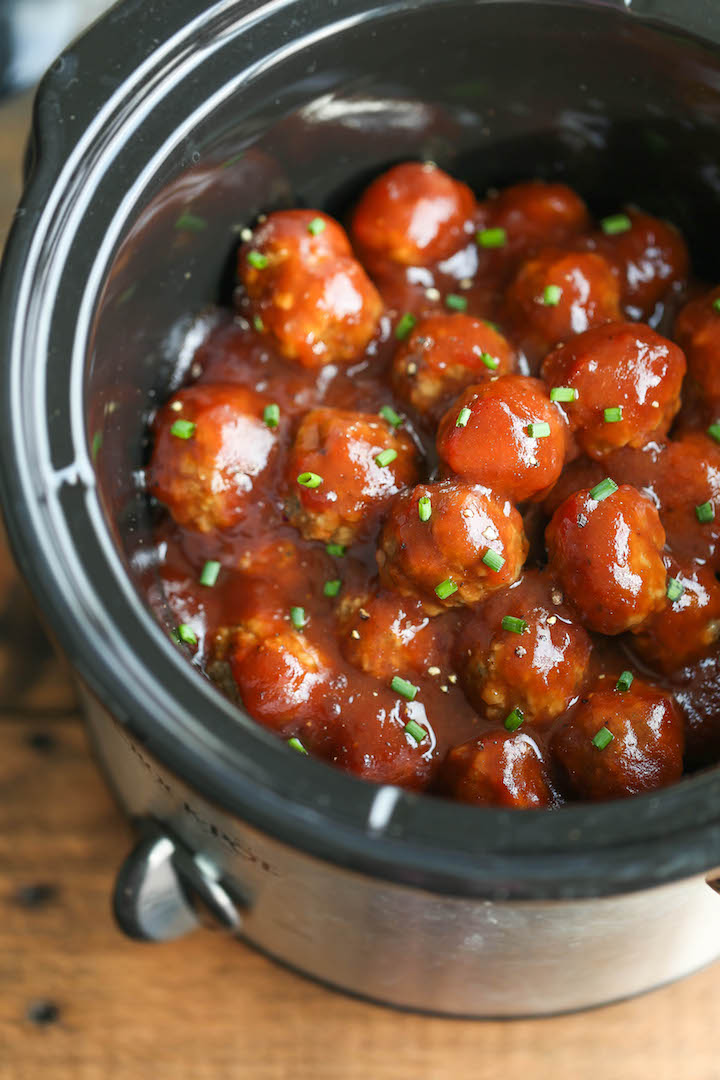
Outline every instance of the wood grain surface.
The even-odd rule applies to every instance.
[[[720,965],[644,998],[586,1014],[542,1021],[490,1023],[442,1020],[408,1015],[352,1000],[298,977],[251,950],[208,931],[169,946],[147,946],[126,942],[112,924],[108,901],[114,873],[131,840],[128,827],[109,796],[89,756],[68,675],[48,647],[0,541],[0,1080],[433,1080],[720,1080]],[[0,110],[0,243],[17,193],[19,161],[29,104],[23,99]]]

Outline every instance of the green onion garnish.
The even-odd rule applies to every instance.
[[[480,358],[481,362],[488,368],[493,371],[498,369],[500,363],[499,359],[486,352],[482,352]]]
[[[713,308],[716,312],[720,312],[720,297],[718,297],[714,299],[712,304]]]
[[[266,268],[268,264],[268,260],[267,256],[256,250],[251,250],[247,256],[247,260],[250,265],[256,269],[260,270]]]
[[[217,581],[221,567],[220,561],[208,560],[204,565],[199,580],[201,585],[208,587],[213,587]]]
[[[541,438],[548,437],[552,431],[548,422],[535,422],[528,425],[526,429],[528,436],[535,438]]]
[[[709,426],[707,430],[708,435],[716,441],[720,443],[720,422],[716,422]]]
[[[600,751],[604,750],[614,739],[614,735],[606,727],[602,727],[592,739],[592,744]]]
[[[505,558],[492,549],[488,549],[482,558],[482,562],[492,570],[497,573],[503,566],[505,562]]]
[[[187,644],[192,645],[197,645],[197,638],[191,626],[183,623],[178,626],[177,633],[180,639]]]
[[[260,333],[264,331],[265,327],[264,323],[262,319],[258,314],[253,317],[253,326],[256,332]]]
[[[386,404],[381,407],[378,414],[382,417],[395,428],[399,428],[403,423],[403,419],[391,406]]]
[[[630,688],[634,680],[633,674],[629,671],[625,670],[621,674],[618,679],[616,685],[616,690],[623,692],[627,692]]]
[[[275,403],[266,405],[263,412],[263,420],[266,426],[270,428],[275,428],[279,425],[280,412],[279,405]]]
[[[525,719],[522,710],[517,707],[516,706],[504,721],[504,726],[507,731],[512,732],[516,731],[521,725]]]
[[[315,473],[310,471],[301,473],[297,477],[297,481],[300,485],[310,489],[318,488],[323,482],[322,477]]]
[[[471,411],[468,407],[463,407],[459,413],[456,420],[456,427],[464,427],[466,426],[471,415]]]
[[[507,241],[507,237],[506,230],[501,227],[495,227],[479,230],[476,234],[476,242],[480,247],[488,249],[503,247]]]
[[[375,463],[380,467],[386,467],[392,463],[398,456],[398,452],[393,448],[387,448],[379,453],[375,458]]]
[[[288,740],[288,746],[297,752],[303,754],[307,756],[308,752],[306,749],[297,737],[293,737]]]
[[[451,309],[463,312],[467,310],[468,302],[466,297],[451,293],[446,295],[445,300],[446,306]]]
[[[333,542],[326,544],[326,552],[330,555],[336,557],[343,557],[346,552],[345,546]]]
[[[547,306],[556,306],[559,304],[562,294],[562,288],[557,285],[547,285],[544,289],[542,303]]]
[[[341,579],[333,579],[325,582],[323,590],[325,597],[334,597],[338,595],[342,585]]]
[[[553,402],[569,402],[577,400],[578,396],[578,391],[571,387],[553,387],[550,391],[550,400]]]
[[[184,211],[176,221],[174,226],[176,230],[195,232],[203,232],[207,226],[207,221],[203,218],[188,211]]]
[[[605,422],[612,423],[621,421],[623,418],[623,406],[604,408],[604,418]]]
[[[93,434],[91,449],[91,458],[94,464],[97,459],[103,444],[103,432],[99,430]]]
[[[589,497],[596,502],[600,502],[618,490],[618,485],[610,478],[605,478],[589,491]]]
[[[430,519],[432,512],[431,500],[429,496],[422,496],[418,502],[418,514],[420,521],[425,522]]]
[[[713,504],[710,500],[700,505],[696,506],[695,510],[697,519],[701,523],[707,523],[715,519],[715,509]]]
[[[610,236],[620,234],[630,230],[632,227],[631,219],[625,214],[616,214],[604,218],[601,222],[601,227],[604,233]]]
[[[308,231],[311,235],[316,236],[323,232],[326,228],[326,223],[324,219],[320,217],[316,217],[310,221],[307,227]]]
[[[435,587],[435,592],[439,599],[443,600],[451,596],[458,590],[458,586],[452,579],[448,578]]]
[[[416,324],[416,317],[407,311],[400,319],[397,324],[395,330],[395,336],[397,340],[403,340],[408,337],[410,333]]]
[[[407,680],[398,676],[394,676],[391,682],[391,689],[409,701],[413,701],[417,695],[419,688]]]
[[[194,435],[197,425],[193,422],[188,420],[178,419],[172,425],[170,429],[171,435],[185,440],[189,439]]]
[[[427,738],[427,731],[414,720],[410,720],[406,725],[404,730],[418,745],[425,739]]]
[[[302,607],[295,606],[290,609],[290,619],[292,624],[295,629],[300,630],[305,626],[307,621],[304,608]]]
[[[684,591],[684,587],[676,578],[669,577],[667,583],[666,594],[668,599],[673,602],[679,599],[682,595]]]
[[[509,616],[505,616],[502,620],[502,629],[506,631],[518,634],[522,634],[526,630],[528,625],[525,620],[517,617]]]

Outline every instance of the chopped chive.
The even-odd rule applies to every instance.
[[[488,368],[493,371],[498,369],[500,363],[499,359],[486,352],[482,352],[480,358],[481,362]]]
[[[432,512],[431,500],[429,496],[422,496],[418,502],[418,513],[420,521],[425,522],[430,519]]]
[[[715,509],[713,504],[710,500],[704,503],[695,507],[696,516],[698,521],[701,523],[707,523],[715,519]]]
[[[375,458],[375,463],[380,467],[387,467],[398,457],[398,451],[392,448],[387,448],[379,453]]]
[[[275,403],[272,403],[265,406],[263,413],[263,420],[266,426],[270,428],[275,428],[279,425],[280,413],[279,405]]]
[[[346,548],[342,545],[330,542],[326,546],[326,552],[330,555],[336,557],[343,557],[346,552]]]
[[[528,425],[526,429],[528,436],[535,438],[541,438],[548,437],[552,431],[548,422],[535,422]]]
[[[183,623],[178,626],[177,633],[180,640],[190,645],[197,645],[197,638],[191,626]]]
[[[577,400],[578,396],[578,392],[575,388],[569,387],[553,387],[550,391],[550,400],[553,402],[569,402]]]
[[[245,157],[244,151],[241,151],[236,154],[222,163],[222,169],[228,169],[237,163]]]
[[[713,300],[712,304],[713,308],[716,312],[720,312],[720,297],[718,297]]]
[[[468,302],[466,297],[456,294],[450,293],[445,296],[445,303],[448,308],[463,312],[467,310]]]
[[[502,629],[506,631],[518,634],[522,634],[527,628],[528,624],[524,619],[511,616],[505,616],[502,620]]]
[[[542,301],[545,306],[556,306],[559,304],[562,294],[562,288],[557,285],[548,285],[544,288]]]
[[[630,688],[634,680],[633,674],[630,671],[626,670],[621,673],[616,684],[616,690],[623,692],[627,692]]]
[[[419,745],[425,739],[427,738],[427,731],[419,724],[414,720],[411,719],[406,725],[404,731]]]
[[[466,426],[471,415],[471,411],[468,407],[463,407],[459,413],[456,420],[456,427],[464,427]]]
[[[314,489],[320,486],[323,482],[322,477],[315,473],[310,471],[301,473],[297,477],[297,481],[300,485],[310,489]]]
[[[93,434],[91,449],[91,456],[93,463],[96,461],[103,444],[103,432],[99,430]]]
[[[403,419],[391,406],[386,404],[381,407],[379,411],[379,415],[394,427],[399,428],[403,423]]]
[[[592,739],[592,745],[602,752],[614,739],[614,736],[608,728],[602,727]]]
[[[714,422],[707,430],[707,434],[716,441],[720,443],[720,422]]]
[[[486,319],[482,321],[484,321],[486,325],[497,333],[502,333],[500,325],[496,322]]]
[[[448,578],[435,587],[435,592],[439,599],[443,600],[448,598],[458,590],[458,586],[452,579]]]
[[[525,717],[523,711],[516,706],[504,721],[504,726],[507,731],[512,732],[516,731],[524,721]]]
[[[295,606],[290,609],[290,620],[294,628],[298,630],[302,629],[306,625],[307,621],[304,608],[302,607]]]
[[[488,249],[503,247],[507,241],[507,237],[506,230],[501,227],[493,227],[480,230],[476,233],[476,242],[480,247]]]
[[[496,572],[500,571],[505,562],[505,558],[492,549],[488,549],[482,558],[482,562],[492,570]]]
[[[601,222],[602,231],[609,236],[620,234],[629,231],[632,227],[631,219],[625,214],[620,213],[606,217]]]
[[[307,227],[309,233],[314,236],[321,234],[326,228],[326,223],[324,219],[320,217],[316,217],[311,220]]]
[[[194,232],[202,232],[207,226],[207,221],[202,217],[195,215],[188,211],[184,211],[176,221],[174,226],[176,230]]]
[[[204,565],[199,580],[201,585],[208,587],[213,587],[217,581],[221,567],[220,562],[215,560],[208,560]]]
[[[419,688],[407,680],[398,676],[394,676],[391,682],[391,689],[409,701],[413,701],[417,695]]]
[[[666,596],[672,602],[674,602],[680,598],[684,591],[684,587],[676,578],[669,577],[667,581]]]
[[[253,317],[253,326],[256,332],[260,333],[264,331],[265,327],[264,323],[262,319],[258,314]]]
[[[341,579],[333,579],[325,582],[323,590],[325,597],[333,597],[337,596],[342,586],[342,582]]]
[[[288,740],[288,746],[297,752],[307,756],[308,752],[301,742],[297,737],[293,737]]]
[[[247,256],[247,260],[250,265],[256,269],[260,270],[266,268],[268,264],[268,260],[267,256],[256,250],[251,250]]]
[[[181,419],[177,419],[172,425],[170,429],[171,435],[186,440],[191,438],[195,433],[197,425],[192,421]]]
[[[623,418],[623,406],[617,406],[604,409],[604,418],[605,422],[612,423],[621,421]]]
[[[400,319],[397,324],[395,330],[395,336],[397,340],[403,340],[408,337],[417,322],[416,318],[412,313],[406,312]]]
[[[599,502],[603,500],[618,490],[618,485],[610,478],[607,477],[590,490],[589,495],[592,500]]]

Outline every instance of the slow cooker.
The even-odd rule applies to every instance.
[[[187,373],[198,324],[187,318],[232,288],[229,259],[241,228],[262,210],[306,204],[340,214],[370,177],[397,160],[429,157],[479,189],[528,177],[560,178],[577,188],[599,214],[628,199],[675,221],[689,239],[698,273],[717,281],[720,224],[720,7],[712,0],[395,0],[374,6],[366,0],[123,0],[59,58],[39,89],[27,159],[27,186],[5,254],[0,291],[0,467],[4,510],[16,557],[54,637],[76,670],[95,751],[120,801],[138,827],[138,844],[120,869],[113,904],[122,929],[136,937],[161,942],[211,919],[291,966],[337,987],[394,1005],[468,1017],[538,1015],[598,1005],[683,976],[720,955],[720,769],[709,769],[660,792],[627,800],[544,812],[479,809],[362,782],[291,751],[223,698],[168,638],[169,615],[155,569],[149,504],[141,494],[148,414]]]

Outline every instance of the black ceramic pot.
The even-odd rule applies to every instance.
[[[279,958],[333,984],[397,1005],[468,1015],[537,1015],[605,1002],[685,974],[720,954],[720,898],[706,882],[720,875],[720,770],[708,770],[663,791],[624,802],[539,813],[475,809],[364,783],[290,751],[224,700],[168,639],[150,543],[148,508],[139,493],[147,411],[183,373],[177,357],[189,315],[222,292],[236,230],[260,211],[291,202],[340,210],[370,175],[404,157],[431,157],[478,188],[531,176],[558,177],[577,187],[600,214],[629,199],[676,221],[689,238],[700,273],[720,278],[720,7],[712,0],[495,0],[397,0],[372,9],[365,0],[222,0],[125,0],[57,61],[38,94],[27,188],[4,260],[0,293],[0,463],[4,511],[18,561],[56,638],[79,674],[96,749],[120,800],[141,827],[140,843],[121,873],[115,907],[126,931],[158,940],[184,932],[197,921],[191,898],[200,896],[222,922]]]

